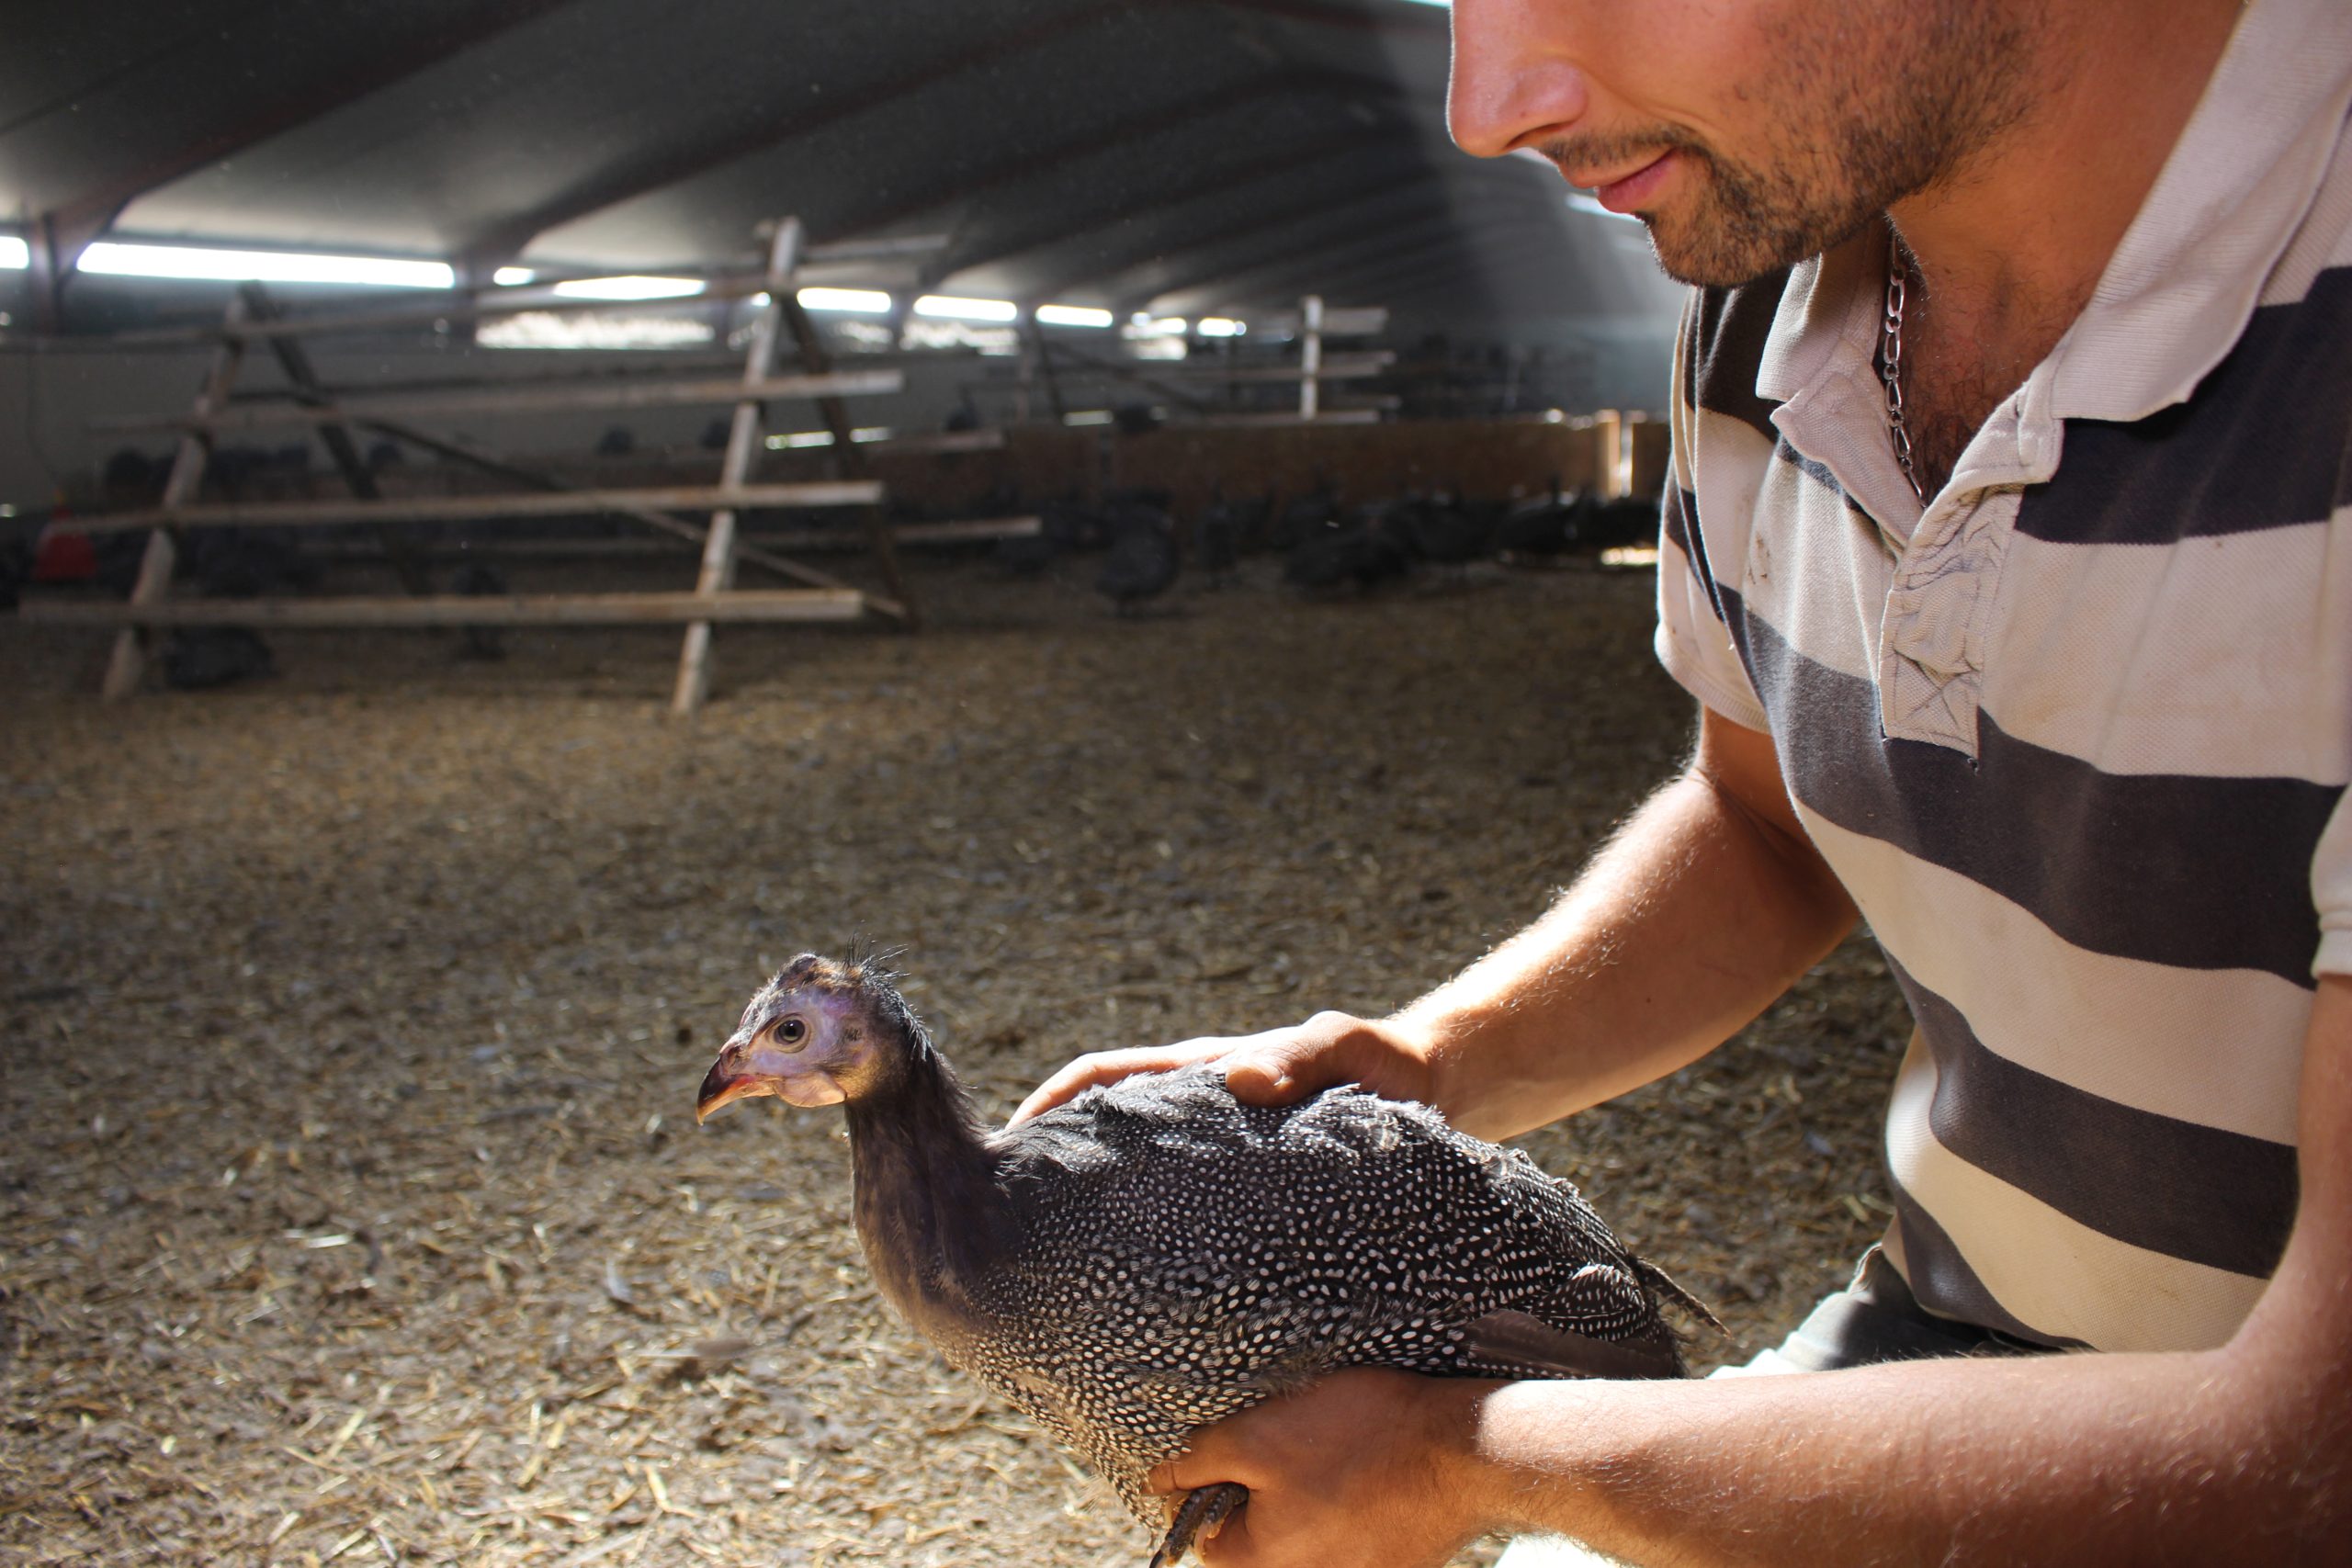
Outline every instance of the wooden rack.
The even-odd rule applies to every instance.
[[[136,584],[127,603],[24,602],[24,620],[119,627],[102,691],[112,701],[140,688],[152,630],[196,626],[344,626],[684,624],[685,629],[672,707],[692,714],[708,695],[712,628],[721,622],[842,622],[880,617],[910,627],[916,619],[879,507],[885,495],[854,446],[842,399],[899,391],[899,369],[831,370],[796,298],[809,271],[798,220],[779,221],[763,274],[713,277],[703,297],[759,299],[741,378],[645,377],[501,388],[494,384],[411,393],[345,394],[322,388],[298,345],[303,336],[398,330],[420,323],[544,309],[612,308],[639,302],[518,297],[518,290],[463,291],[440,307],[285,314],[254,285],[239,293],[218,327],[124,334],[125,344],[209,337],[215,344],[209,372],[188,414],[118,427],[176,430],[179,443],[157,505],[74,519],[85,531],[149,533]],[[207,526],[298,527],[577,516],[615,513],[701,549],[694,591],[481,596],[426,592],[417,544],[382,527],[382,552],[401,572],[408,596],[177,602],[169,593],[182,531]],[[688,406],[733,404],[732,421],[716,483],[644,489],[581,489],[410,423],[462,414]],[[275,425],[316,426],[352,491],[352,499],[252,503],[198,502],[215,434]],[[741,537],[742,514],[761,508],[853,509],[887,593],[872,593]],[[526,488],[476,494],[384,497],[349,439],[353,427],[385,433]],[[840,480],[763,485],[751,479],[764,443],[767,401],[812,399],[836,435]],[[230,394],[250,345],[266,344],[288,375],[289,400],[230,403]],[[747,591],[733,586],[738,561],[752,560],[804,585],[796,589]],[[797,342],[808,373],[778,375],[777,353],[788,330]],[[991,536],[1035,530],[1034,518],[994,525]],[[833,263],[854,258],[836,246],[821,254]],[[789,541],[797,548],[820,538],[803,533]]]

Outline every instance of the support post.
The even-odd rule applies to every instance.
[[[779,221],[770,250],[766,279],[767,301],[754,324],[747,355],[744,380],[747,388],[755,387],[771,374],[787,306],[797,304],[795,276],[800,262],[805,231],[797,217]],[[763,409],[756,398],[747,397],[736,404],[719,483],[728,489],[741,486],[750,475],[763,440]],[[732,586],[738,513],[731,505],[713,511],[695,592],[704,595],[722,593]],[[707,694],[711,622],[696,621],[687,626],[673,705],[673,714],[689,715],[696,712]]]
[[[186,505],[198,495],[210,454],[209,435],[198,428],[182,434],[159,504],[166,509]],[[102,687],[102,700],[119,701],[136,694],[144,671],[147,651],[145,633],[136,626],[126,626],[118,633]],[[143,607],[166,598],[178,555],[171,530],[160,526],[151,533],[129,603]],[[218,412],[225,404],[243,356],[244,340],[232,332],[221,339],[194,404],[194,414],[199,422]],[[248,300],[242,293],[231,299],[223,321],[232,328],[244,321]]]
[[[356,500],[378,501],[382,496],[346,425],[339,421],[320,423],[317,430],[346,487]],[[269,338],[269,347],[301,403],[322,408],[330,403],[305,349],[297,338],[284,335]],[[388,525],[379,525],[376,530],[390,564],[405,592],[417,597],[430,594],[434,586],[423,556],[405,534]],[[277,315],[276,305],[260,282],[249,282],[241,288],[253,320],[266,321]]]
[[[1302,299],[1302,349],[1299,410],[1302,419],[1311,421],[1317,416],[1319,407],[1319,382],[1317,378],[1321,368],[1324,302],[1320,295],[1308,295]]]
[[[1595,488],[1603,500],[1616,500],[1623,495],[1624,467],[1623,462],[1623,423],[1619,410],[1602,410],[1594,414],[1593,434],[1593,459],[1596,465]]]
[[[914,630],[918,624],[916,607],[906,587],[888,523],[878,503],[861,510],[860,517],[869,547],[891,598],[904,608],[899,623],[903,630]],[[835,477],[848,481],[869,478],[872,467],[854,441],[854,430],[844,401],[838,397],[820,396],[817,404],[832,439],[831,453]],[[811,321],[795,296],[783,297],[786,321],[793,334],[806,369],[820,376],[830,371],[831,363]]]
[[[1058,427],[1066,425],[1067,410],[1054,361],[1051,345],[1033,314],[1030,323],[1030,332],[1038,367],[1042,371],[1055,423]]]

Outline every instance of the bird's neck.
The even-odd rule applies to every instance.
[[[926,1048],[911,1053],[906,1075],[898,1084],[846,1107],[853,1153],[856,1224],[870,1263],[886,1295],[920,1327],[933,1314],[959,1307],[993,1257],[1007,1222],[1006,1201],[988,1139],[959,1083],[938,1055]]]

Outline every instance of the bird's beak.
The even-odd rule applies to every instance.
[[[845,1094],[829,1074],[774,1047],[739,1037],[727,1043],[703,1081],[696,1100],[697,1123],[733,1100],[772,1094],[797,1106],[813,1107],[842,1102]]]

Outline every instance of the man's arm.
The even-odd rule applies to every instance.
[[[1212,1428],[1155,1480],[1179,1489],[1233,1479],[1251,1486],[1251,1502],[1205,1553],[1213,1568],[1292,1568],[1340,1561],[1381,1568],[1429,1568],[1484,1529],[1557,1530],[1650,1568],[1695,1563],[2340,1562],[2352,1533],[2352,978],[2323,981],[2308,1036],[2299,1118],[2302,1194],[2296,1227],[2275,1278],[2233,1340],[2215,1351],[1913,1361],[1847,1371],[1688,1382],[1454,1382],[1353,1371]]]
[[[1130,1074],[1222,1057],[1238,1097],[1277,1104],[1343,1081],[1432,1104],[1465,1131],[1496,1139],[1538,1126],[1661,1077],[1706,1054],[1751,1020],[1833,947],[1856,919],[1852,905],[1804,836],[1788,801],[1770,739],[1703,710],[1692,764],[1649,800],[1544,917],[1454,979],[1386,1020],[1373,1021],[1331,1012],[1268,1034],[1087,1055],[1067,1066],[1028,1098],[1015,1121]]]

